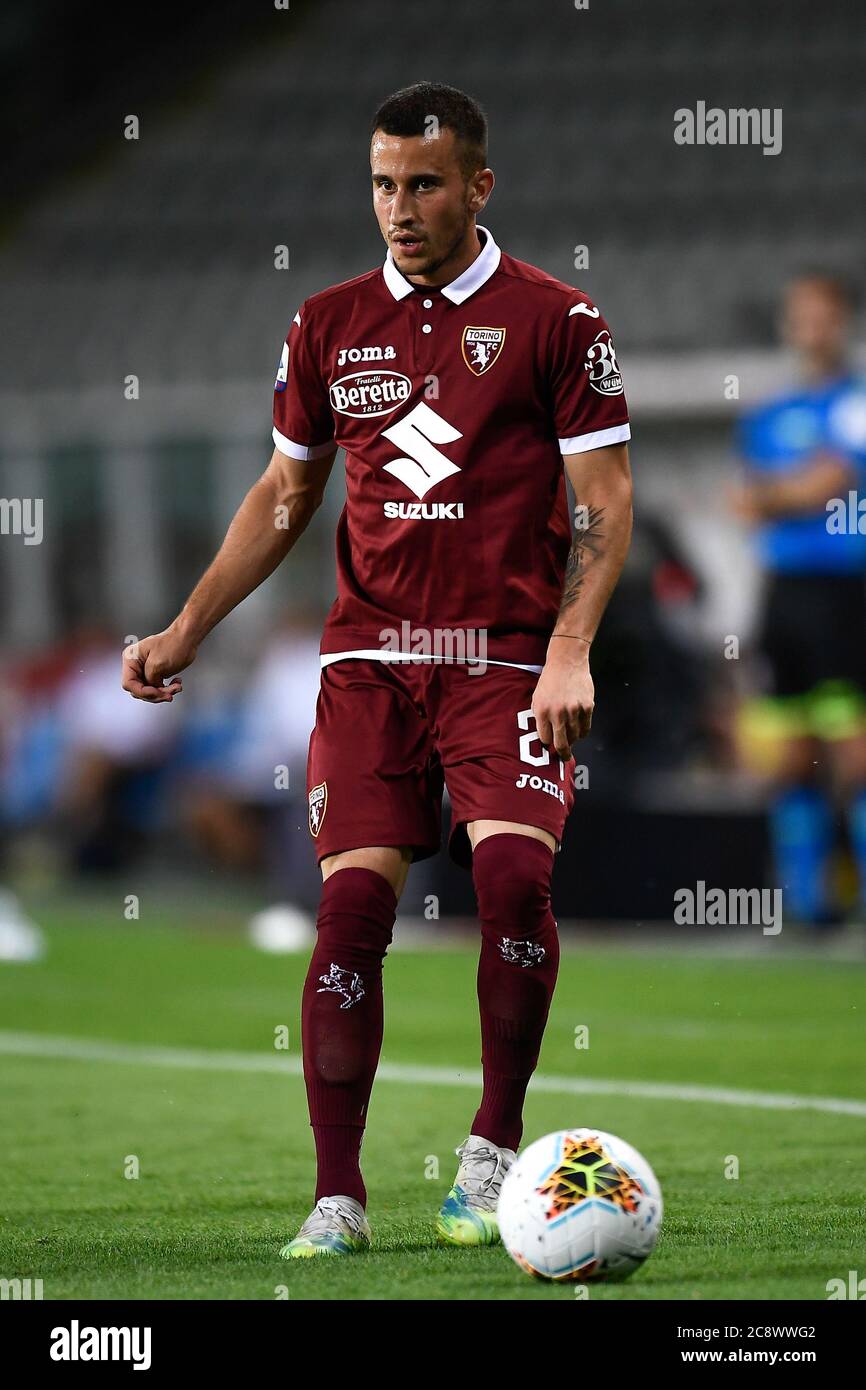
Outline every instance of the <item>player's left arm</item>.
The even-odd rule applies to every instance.
[[[594,701],[594,689],[590,669],[590,648],[603,614],[625,562],[632,532],[632,484],[627,444],[622,443],[564,456],[564,465],[575,495],[575,523],[558,617],[548,646],[545,665],[534,693],[532,707],[540,740],[564,759],[571,758],[571,745],[590,731]]]

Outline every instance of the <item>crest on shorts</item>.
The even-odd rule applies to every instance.
[[[505,338],[506,328],[468,326],[463,329],[461,348],[464,361],[474,375],[479,376],[487,372],[499,357]]]
[[[327,805],[327,783],[323,782],[312,788],[308,795],[309,811],[309,828],[312,836],[317,838],[323,822]]]

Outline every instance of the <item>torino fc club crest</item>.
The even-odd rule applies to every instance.
[[[323,782],[313,788],[309,793],[308,799],[309,805],[309,828],[312,836],[317,838],[323,822],[327,805],[327,783]]]
[[[461,349],[465,363],[476,376],[480,376],[490,369],[500,354],[506,334],[506,328],[497,328],[468,326],[464,329],[461,341]]]

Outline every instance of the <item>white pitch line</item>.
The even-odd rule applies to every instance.
[[[48,1059],[142,1065],[189,1070],[278,1074],[295,1077],[303,1075],[301,1057],[127,1044],[63,1036],[0,1031],[0,1054]],[[664,1083],[570,1077],[538,1074],[530,1082],[531,1091],[558,1094],[614,1096],[785,1111],[807,1110],[866,1118],[866,1101],[850,1099]],[[406,1084],[479,1089],[483,1078],[479,1069],[461,1070],[381,1062],[376,1080]]]

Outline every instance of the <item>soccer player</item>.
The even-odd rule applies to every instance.
[[[422,82],[390,96],[374,116],[370,149],[373,206],[388,252],[383,266],[308,298],[293,317],[275,384],[273,459],[234,517],[221,550],[174,623],[127,655],[124,687],[139,698],[168,701],[206,633],[282,561],[319,505],[338,445],[346,451],[347,502],[336,531],[338,590],[321,643],[321,687],[308,761],[309,825],[323,877],[317,936],[301,1003],[304,1072],[318,1164],[315,1209],[281,1252],[285,1258],[362,1250],[370,1239],[359,1154],[383,1031],[382,966],[410,863],[438,851],[443,781],[453,804],[449,851],[472,872],[482,929],[478,985],[484,1090],[436,1226],[441,1239],[463,1245],[495,1242],[497,1195],[521,1139],[524,1096],[539,1053],[558,968],[559,946],[550,900],[551,871],[574,795],[571,745],[588,732],[594,707],[589,648],[627,552],[631,527],[629,427],[620,371],[608,325],[585,294],[506,254],[478,221],[495,183],[487,162],[485,116],[475,101],[449,86]],[[573,541],[562,460],[577,497]]]
[[[862,904],[866,908],[866,500],[866,391],[849,363],[848,344],[852,306],[847,286],[829,274],[808,272],[789,284],[784,298],[783,333],[799,364],[799,382],[747,414],[740,426],[740,450],[746,465],[745,480],[733,492],[734,509],[753,526],[767,579],[759,645],[767,667],[768,691],[743,710],[744,741],[756,763],[768,771],[773,789],[769,822],[777,872],[791,916],[818,927],[839,919],[829,869],[837,838],[834,801],[847,815],[851,847],[858,863]]]

